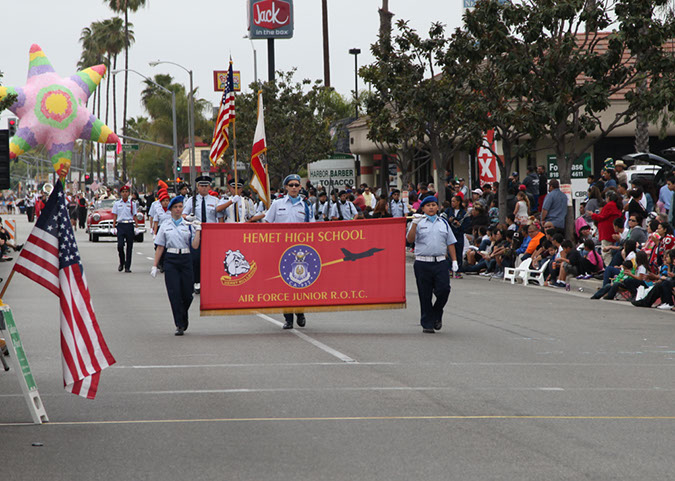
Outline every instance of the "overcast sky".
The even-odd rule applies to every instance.
[[[168,65],[148,66],[149,61],[160,59],[176,62],[194,71],[194,81],[199,96],[217,104],[221,94],[213,91],[213,70],[227,68],[229,55],[233,60],[235,70],[240,70],[244,87],[254,80],[253,53],[251,42],[243,37],[247,32],[246,0],[148,0],[147,7],[129,15],[134,27],[136,41],[130,50],[129,67],[149,76],[159,73],[169,73],[179,82],[188,85],[188,74],[179,68]],[[101,0],[25,0],[11,2],[11,7],[5,6],[4,14],[12,17],[3,23],[4,48],[0,50],[0,70],[4,72],[3,85],[22,86],[26,80],[29,47],[35,42],[42,47],[57,72],[64,77],[74,74],[81,51],[79,40],[82,29],[93,22],[114,16]],[[331,84],[342,95],[351,95],[354,83],[354,57],[347,52],[351,48],[360,48],[359,66],[371,62],[370,45],[375,43],[379,24],[378,9],[381,4],[380,0],[328,0]],[[321,0],[294,0],[295,22],[294,38],[275,40],[276,69],[285,71],[297,66],[296,78],[323,79]],[[432,22],[439,21],[447,25],[449,31],[460,25],[463,0],[389,0],[389,8],[394,14],[394,20],[405,19],[419,31],[427,32]],[[129,117],[146,115],[139,101],[142,79],[130,72]],[[257,53],[258,75],[261,80],[267,80],[267,40],[253,40]],[[9,111],[4,111],[0,127],[5,128]],[[123,68],[123,54],[118,61],[118,68]]]

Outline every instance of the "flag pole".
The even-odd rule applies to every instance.
[[[5,293],[10,283],[15,272],[15,271],[16,270],[12,269],[7,280],[4,284],[1,292],[0,293],[0,303],[1,303]]]
[[[234,166],[233,164],[234,171],[235,191],[235,195],[238,195],[238,180],[237,157],[237,152],[236,129],[236,120],[233,120],[232,124],[233,132],[233,152]],[[235,221],[239,223],[239,207],[237,203],[233,203],[233,209],[235,217]]]

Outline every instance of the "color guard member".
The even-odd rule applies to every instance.
[[[448,299],[450,291],[450,277],[446,257],[449,252],[452,262],[452,271],[457,272],[458,266],[455,248],[456,239],[447,221],[438,215],[438,200],[434,197],[428,196],[421,203],[423,214],[414,214],[406,239],[410,243],[415,243],[415,256],[414,269],[418,290],[421,312],[421,323],[424,333],[432,333],[441,329],[443,309]],[[436,301],[432,303],[432,295],[436,296]]]
[[[209,190],[212,180],[209,176],[203,175],[196,178],[197,188],[197,193],[188,200],[183,206],[183,217],[194,216],[187,219],[189,220],[193,218],[202,223],[217,223],[217,214],[216,210],[219,199],[209,194]],[[192,250],[193,269],[194,277],[194,292],[199,295],[200,289],[200,258],[201,250],[198,248]]]
[[[264,222],[277,223],[315,222],[312,206],[299,195],[301,184],[301,179],[299,175],[295,174],[291,174],[284,179],[284,185],[287,192],[286,196],[273,202],[264,218]],[[293,312],[284,314],[285,322],[283,329],[293,329]],[[298,327],[304,327],[306,324],[306,319],[304,313],[296,313]]]
[[[112,209],[113,219],[113,232],[117,237],[117,247],[119,258],[118,272],[124,270],[130,274],[133,250],[133,246],[135,231],[135,217],[138,212],[136,204],[129,199],[130,189],[129,185],[125,185],[120,188],[121,199],[115,202]],[[126,242],[126,258],[124,249]]]
[[[199,249],[201,233],[201,224],[198,220],[190,223],[182,218],[183,206],[183,196],[177,196],[171,200],[168,207],[172,217],[161,224],[155,241],[157,245],[151,276],[156,277],[160,259],[166,250],[164,265],[165,269],[165,283],[176,328],[175,335],[182,336],[189,324],[188,312],[193,299],[193,265],[191,257],[191,250]]]
[[[338,201],[331,206],[330,216],[332,220],[350,220],[354,219],[358,215],[358,211],[351,201],[347,200],[348,193],[344,190],[339,192],[338,197],[339,197]]]

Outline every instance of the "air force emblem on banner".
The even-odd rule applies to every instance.
[[[295,245],[286,250],[282,256],[280,262],[280,274],[285,283],[291,287],[300,289],[308,287],[314,283],[319,277],[321,270],[321,260],[316,250],[310,246],[304,245]]]

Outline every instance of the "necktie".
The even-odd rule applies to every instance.
[[[207,222],[206,217],[206,206],[205,197],[202,197],[201,216],[201,221],[202,223],[206,223]]]

